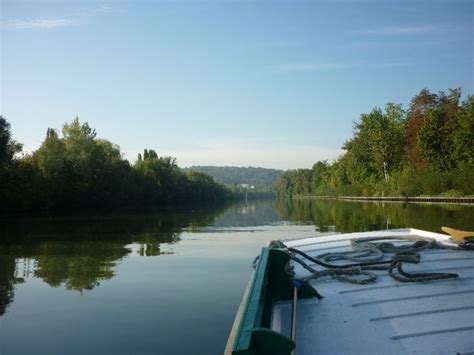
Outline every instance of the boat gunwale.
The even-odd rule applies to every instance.
[[[307,238],[291,239],[282,242],[288,247],[299,247],[314,244],[314,245],[348,241],[350,240],[374,237],[387,237],[387,239],[394,239],[402,237],[407,237],[411,236],[416,237],[431,238],[449,245],[456,246],[457,244],[450,241],[450,237],[449,235],[411,228],[405,228],[401,229],[391,229],[374,231],[364,232],[344,233],[329,235],[311,237]]]

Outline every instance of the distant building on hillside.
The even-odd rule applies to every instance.
[[[254,189],[255,187],[254,185],[246,184],[239,184],[236,186],[243,188],[247,188]]]

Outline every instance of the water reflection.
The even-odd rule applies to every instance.
[[[166,245],[179,242],[183,231],[191,232],[221,233],[226,232],[249,232],[249,227],[286,225],[284,230],[297,236],[302,229],[298,224],[314,225],[316,230],[323,232],[333,231],[347,232],[391,228],[412,227],[439,232],[441,225],[449,225],[460,228],[474,230],[474,206],[378,203],[363,203],[327,200],[304,199],[282,201],[268,200],[234,204],[224,207],[183,212],[155,213],[143,213],[106,216],[45,217],[0,219],[0,316],[6,312],[8,305],[14,301],[15,288],[33,278],[40,279],[49,286],[84,293],[97,287],[102,282],[113,278],[120,262],[130,255],[148,257],[171,253]],[[186,275],[187,270],[183,269],[183,274],[175,274],[177,281]],[[227,233],[227,237],[234,237],[238,241],[237,234]],[[262,233],[268,235],[269,228],[262,228]],[[286,226],[288,221],[297,226]],[[250,232],[259,232],[254,228],[250,228]],[[202,253],[207,253],[204,245]],[[236,249],[240,245],[232,244]]]
[[[282,222],[281,218],[275,209],[274,206],[276,200],[268,198],[261,200],[245,202],[241,202],[230,205],[218,218],[217,217],[211,227],[215,228],[242,227],[266,226]]]
[[[107,216],[51,217],[0,219],[0,316],[5,313],[8,305],[13,301],[15,285],[22,283],[29,278],[39,278],[52,287],[60,287],[81,292],[94,289],[102,281],[111,279],[114,275],[114,268],[125,257],[134,252],[140,256],[155,256],[171,253],[162,251],[162,245],[179,242],[181,230],[191,225],[197,228],[211,224],[225,208],[221,207],[197,211],[166,213],[150,213],[138,215]]]
[[[442,225],[454,226],[461,229],[474,230],[474,206],[442,204],[419,204],[359,202],[315,199],[297,199],[295,200],[278,200],[274,206],[282,219],[298,223],[313,223],[318,231],[325,232],[331,231],[348,232],[410,227],[439,232]]]
[[[8,305],[13,301],[14,293],[14,285],[24,282],[24,278],[19,278],[15,276],[16,266],[15,257],[4,253],[4,249],[0,247],[0,316],[4,314]]]

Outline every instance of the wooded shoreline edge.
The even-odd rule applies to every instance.
[[[321,199],[344,200],[355,201],[392,202],[417,202],[440,203],[445,203],[468,204],[474,204],[474,196],[458,197],[429,196],[424,197],[416,196],[408,197],[410,196],[293,196],[294,199]]]
[[[412,99],[406,111],[401,104],[388,103],[383,110],[377,107],[367,114],[361,114],[359,119],[354,125],[353,136],[346,141],[342,147],[345,152],[335,161],[318,161],[309,169],[288,170],[280,176],[275,185],[275,191],[279,197],[288,198],[295,196],[346,196],[362,198],[386,199],[385,196],[399,197],[402,201],[415,197],[422,198],[436,196],[446,199],[457,197],[474,196],[474,95],[469,95],[461,102],[461,89],[457,88],[445,93],[432,94],[429,90],[424,89]]]

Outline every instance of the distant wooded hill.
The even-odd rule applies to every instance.
[[[213,177],[217,181],[229,186],[240,187],[243,185],[254,186],[255,189],[261,191],[270,191],[278,178],[283,172],[282,170],[271,169],[256,167],[245,167],[223,166],[194,166],[184,169],[204,173]]]

